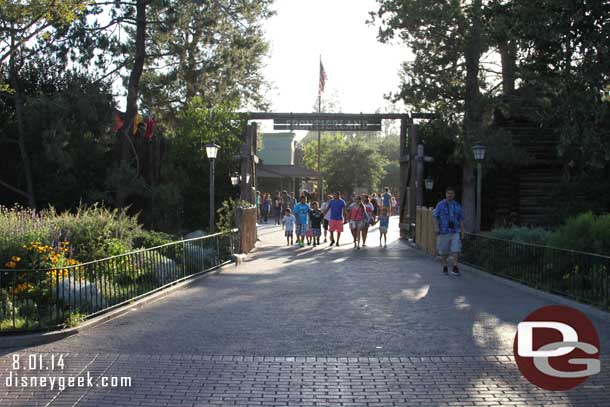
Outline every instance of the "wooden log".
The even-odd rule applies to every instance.
[[[430,216],[431,220],[430,227],[430,239],[431,255],[434,255],[436,250],[436,245],[435,247],[436,239],[436,235],[434,229],[434,224],[433,222],[434,218],[433,216],[434,208],[430,208]]]
[[[421,248],[421,243],[422,243],[421,239],[423,227],[422,218],[422,208],[418,206],[417,208],[416,206],[416,244],[420,246]]]

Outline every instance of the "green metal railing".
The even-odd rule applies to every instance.
[[[486,271],[545,291],[562,295],[610,311],[610,257],[601,255],[562,249],[471,234],[466,234],[463,243],[463,248],[460,260],[466,264]]]
[[[192,276],[212,270],[231,261],[231,257],[238,249],[239,241],[237,229],[230,231],[192,239],[184,240],[108,258],[58,269],[28,270],[0,269],[0,332],[7,333],[48,330],[62,328],[120,306]]]

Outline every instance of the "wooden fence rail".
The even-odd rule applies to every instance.
[[[436,255],[436,234],[434,231],[433,215],[434,207],[426,207],[416,206],[416,235],[415,240],[416,244],[428,253],[432,255]]]

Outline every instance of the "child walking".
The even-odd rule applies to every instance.
[[[287,246],[293,245],[293,237],[294,227],[296,220],[294,215],[292,215],[290,207],[284,210],[284,216],[282,219],[282,223],[284,227],[286,239],[287,239]]]
[[[379,220],[380,242],[380,248],[382,245],[382,237],[384,240],[384,247],[387,247],[387,233],[389,225],[389,208],[387,207],[383,207],[381,212],[381,216],[379,216]]]
[[[320,240],[322,223],[324,216],[322,212],[319,208],[318,202],[313,202],[311,206],[310,217],[311,228],[313,240],[313,245],[314,247],[320,244]]]

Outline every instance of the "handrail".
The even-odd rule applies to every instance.
[[[516,243],[524,245],[548,249],[574,253],[577,254],[593,256],[599,257],[610,260],[610,256],[602,254],[587,252],[579,251],[571,249],[568,249],[551,246],[521,241],[517,240],[513,240],[500,238],[494,236],[490,236],[478,233],[472,233],[466,232],[465,235],[474,236],[486,239],[508,242],[512,243]]]
[[[0,272],[12,272],[16,271],[23,272],[47,272],[60,269],[64,270],[68,270],[97,263],[127,256],[170,246],[181,243],[202,240],[232,233],[237,233],[239,230],[235,228],[227,232],[219,232],[209,235],[187,239],[183,239],[148,248],[143,248],[117,255],[94,260],[73,265],[41,269],[6,269],[0,268]]]

